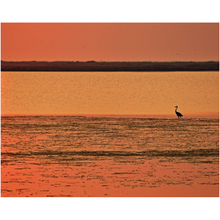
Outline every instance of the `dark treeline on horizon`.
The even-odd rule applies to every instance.
[[[219,71],[219,61],[196,62],[192,61],[192,62],[179,61],[171,62],[103,62],[89,61],[85,62],[77,61],[57,61],[53,62],[41,61],[21,61],[17,62],[13,61],[1,61],[1,71]]]

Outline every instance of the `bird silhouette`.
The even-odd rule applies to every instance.
[[[173,107],[176,108],[175,111],[176,114],[178,118],[184,116],[179,112],[177,112],[178,106]]]

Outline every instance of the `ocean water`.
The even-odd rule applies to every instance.
[[[219,196],[219,120],[214,118],[157,118],[120,116],[116,117],[110,116],[2,116],[1,121],[1,197],[110,197],[195,196]]]

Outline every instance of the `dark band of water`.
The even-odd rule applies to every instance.
[[[162,157],[166,156],[167,157],[185,157],[189,156],[193,157],[200,156],[218,156],[219,154],[219,149],[200,149],[196,150],[190,150],[184,151],[176,150],[156,151],[158,150],[140,151],[89,151],[53,151],[49,150],[45,151],[33,152],[22,153],[2,152],[2,156],[31,156],[37,155],[44,156],[42,155],[55,156],[61,155],[66,156],[104,156],[108,157],[121,156],[143,156],[158,157],[162,156]]]

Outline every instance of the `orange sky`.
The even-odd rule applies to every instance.
[[[85,61],[89,60],[104,61],[197,61],[219,60],[219,23],[48,23],[1,23],[1,59],[7,61],[27,61],[31,60],[44,61]]]

